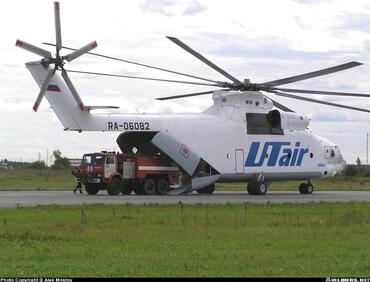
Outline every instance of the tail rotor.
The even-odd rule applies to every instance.
[[[64,67],[65,61],[70,62],[74,60],[97,47],[97,43],[98,42],[94,41],[76,50],[65,56],[60,56],[59,52],[62,48],[62,40],[60,18],[60,2],[54,2],[55,29],[56,33],[56,54],[54,58],[51,53],[51,52],[28,43],[18,39],[15,45],[21,48],[43,57],[41,62],[46,68],[50,65],[54,65],[54,68],[50,69],[49,70],[45,78],[42,86],[38,95],[35,103],[32,109],[36,112],[43,98],[48,90],[48,86],[54,75],[57,70],[62,71],[62,76],[74,98],[80,110],[83,111],[86,109],[83,103],[71,81]]]

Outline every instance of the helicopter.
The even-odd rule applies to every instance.
[[[247,192],[252,195],[263,195],[267,192],[269,184],[274,181],[302,180],[297,190],[302,194],[312,194],[314,189],[311,179],[334,176],[345,168],[346,163],[337,145],[326,139],[308,131],[310,121],[308,117],[287,107],[264,94],[269,93],[292,99],[369,113],[370,110],[305,97],[306,94],[334,95],[350,97],[360,97],[369,98],[369,94],[286,88],[279,86],[339,72],[362,64],[354,61],[315,71],[261,83],[252,83],[249,79],[239,80],[175,37],[166,37],[172,42],[223,76],[228,81],[220,81],[135,62],[91,52],[98,44],[94,41],[78,49],[62,46],[59,2],[54,2],[56,44],[48,43],[44,44],[56,47],[56,56],[44,49],[20,40],[16,40],[16,46],[42,56],[41,60],[26,63],[27,68],[41,89],[32,110],[37,111],[44,95],[66,131],[87,131],[118,132],[117,143],[123,153],[135,153],[150,156],[161,154],[177,164],[181,170],[185,185],[179,187],[173,194],[185,193],[184,187],[190,185],[190,191],[197,191],[201,193],[213,193],[215,183],[239,182],[247,183]],[[112,112],[108,113],[93,113],[97,109],[117,109],[119,106],[85,106],[68,74],[69,72],[96,75],[206,86],[213,86],[216,90],[156,98],[160,100],[166,100],[212,94],[213,105],[201,113],[138,113],[133,114]],[[67,70],[64,65],[85,54],[110,59],[191,78],[197,81],[173,80],[73,70]],[[59,52],[63,49],[73,51],[65,56]]]

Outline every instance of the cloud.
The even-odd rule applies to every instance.
[[[368,123],[370,122],[370,118],[369,116],[365,114],[359,115],[358,114],[354,115],[352,111],[339,112],[333,111],[329,111],[325,112],[321,112],[313,113],[311,116],[311,121],[316,122],[357,122]],[[347,134],[347,131],[343,133]]]
[[[207,11],[207,7],[203,5],[196,0],[181,1],[169,0],[155,0],[157,1],[149,0],[144,0],[140,6],[143,11],[150,13],[160,14],[167,17],[170,17],[181,14],[184,16],[191,16]]]
[[[320,4],[326,2],[333,2],[329,0],[330,1],[326,0],[292,0],[295,2],[301,4],[311,4],[309,5]]]
[[[348,14],[343,17],[343,27],[347,28],[348,29],[352,29],[362,31],[368,31],[370,27],[370,21],[369,14],[367,13],[351,13],[353,14]]]
[[[157,1],[149,0],[144,0],[142,4],[140,6],[144,12],[154,13],[158,13],[167,17],[175,16],[174,15],[173,13],[169,11],[169,8],[174,6],[177,2],[173,0],[155,0]]]
[[[188,16],[192,16],[192,15],[204,12],[208,9],[197,1],[195,0],[194,0],[190,2],[189,6],[186,7],[183,13],[183,15]]]

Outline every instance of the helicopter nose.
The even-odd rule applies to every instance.
[[[337,145],[331,144],[326,144],[322,147],[324,148],[325,158],[326,170],[323,175],[330,176],[334,176],[334,175],[343,171],[347,164],[342,155]]]

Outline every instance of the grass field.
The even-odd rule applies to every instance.
[[[12,170],[0,170],[0,190],[67,190],[72,190],[75,186],[74,178],[70,170],[44,169],[14,169]]]
[[[370,277],[370,205],[365,203],[281,205],[203,205],[189,206],[179,203],[178,205],[77,206],[70,207],[60,206],[9,209],[0,211],[0,276],[23,276],[27,277],[54,276],[163,277],[238,277],[263,276],[284,277],[289,276],[308,277],[314,276],[323,277]]]
[[[72,190],[75,186],[74,178],[71,174],[71,170],[61,170],[45,169],[41,170],[33,169],[17,169],[13,170],[0,170],[0,190]],[[370,190],[370,177],[351,177],[337,176],[335,177],[312,181],[317,191],[334,190],[350,190],[356,191]],[[301,181],[294,181],[292,182],[273,182],[269,188],[270,191],[292,190],[296,191]],[[215,189],[224,190],[246,191],[246,183],[232,183],[230,184],[217,184]]]

